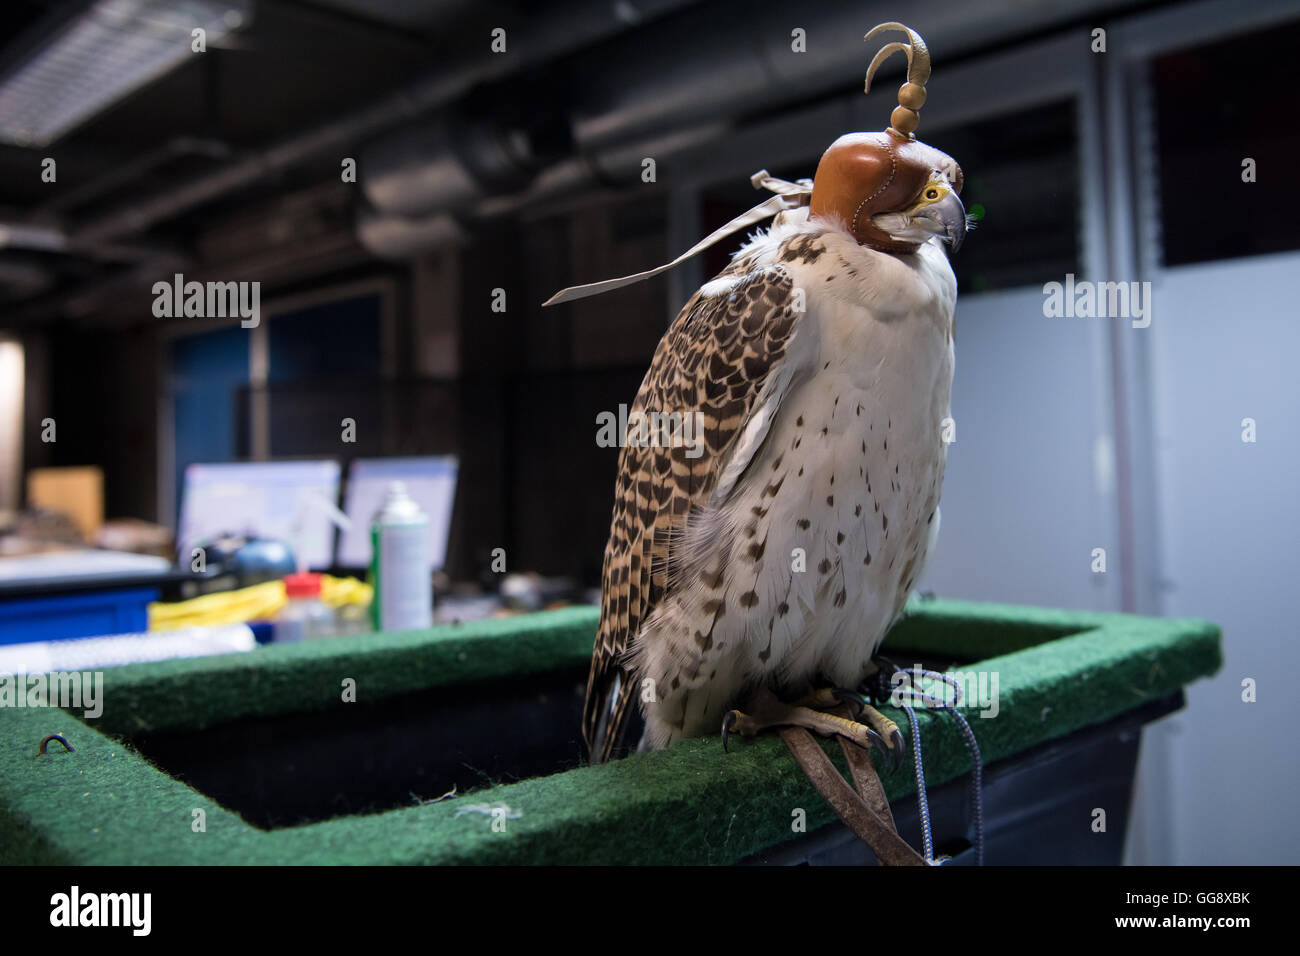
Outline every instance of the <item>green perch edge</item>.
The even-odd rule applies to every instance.
[[[664,751],[481,790],[456,799],[262,832],[129,750],[120,740],[140,730],[196,730],[242,718],[318,711],[342,705],[341,680],[353,677],[365,699],[582,666],[590,657],[598,616],[597,608],[581,607],[412,632],[377,634],[260,648],[252,653],[134,665],[104,671],[103,697],[109,704],[98,721],[46,709],[0,707],[0,862],[12,864],[300,864],[729,864],[790,839],[793,810],[805,809],[809,833],[835,818],[776,737],[737,740],[727,755],[716,738],[691,739]],[[940,600],[914,602],[883,648],[902,667],[910,654],[980,660],[960,667],[999,673],[998,719],[979,719],[977,709],[966,710],[987,764],[1109,719],[1216,672],[1222,664],[1221,630],[1209,622]],[[921,710],[928,786],[938,785],[969,772],[969,755],[953,722]],[[915,791],[910,761],[882,779],[891,801]],[[67,755],[56,743],[40,758],[35,745],[50,732],[64,732],[77,750]],[[510,807],[503,832],[494,831],[487,806]],[[197,808],[205,811],[206,833],[191,829]],[[839,747],[825,740],[827,751],[844,771]]]

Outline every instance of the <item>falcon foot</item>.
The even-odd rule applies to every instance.
[[[750,701],[752,714],[733,709],[724,716],[721,734],[725,752],[731,730],[750,737],[772,727],[797,726],[812,730],[823,736],[841,736],[865,748],[869,746],[878,751],[886,761],[890,772],[896,771],[901,764],[906,748],[900,731],[895,723],[864,702],[861,694],[843,689],[825,688],[813,693],[798,704],[793,705],[782,702],[766,689],[761,691]],[[847,704],[861,720],[850,719],[831,712]]]
[[[906,753],[906,744],[897,724],[865,701],[862,694],[842,688],[824,688],[816,691],[803,702],[806,706],[821,710],[828,710],[839,704],[847,704],[853,708],[856,718],[861,722],[865,722],[874,733],[873,745],[887,761],[889,772],[895,772],[901,766]]]

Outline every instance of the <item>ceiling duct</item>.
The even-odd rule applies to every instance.
[[[367,200],[382,213],[410,216],[424,215],[436,211],[464,211],[491,195],[516,192],[526,188],[540,169],[571,153],[572,145],[564,117],[554,116],[541,104],[553,99],[533,90],[528,103],[489,94],[476,95],[431,120],[393,133],[362,150],[358,165],[360,184]]]
[[[555,161],[539,172],[536,167],[545,157],[530,145],[530,135],[507,122],[494,128],[473,125],[469,116],[500,117],[517,82],[500,91],[500,104],[442,116],[416,129],[395,133],[364,154],[360,169],[363,189],[373,208],[364,215],[368,229],[378,232],[384,219],[452,212],[465,225],[589,190],[634,181],[644,156],[662,162],[712,143],[725,148],[730,129],[829,90],[857,85],[870,57],[862,36],[872,23],[892,18],[886,2],[831,2],[803,11],[791,21],[787,4],[773,0],[748,0],[744,3],[702,5],[571,57],[555,69],[567,75],[574,91],[564,150],[549,150]],[[960,0],[938,0],[917,25],[932,44],[962,51],[1031,30],[1043,29],[1109,5],[1103,0],[1028,0],[1010,9],[992,9]],[[420,244],[423,231],[393,221],[384,228],[390,254],[414,255],[434,248]],[[746,21],[742,39],[720,44],[724,24],[737,17]],[[810,52],[803,55],[792,50],[791,25],[804,28]],[[529,99],[545,103],[549,98],[534,92]],[[817,142],[805,151],[816,153],[826,144]]]
[[[867,27],[895,15],[885,2],[831,0],[790,13],[789,4],[775,0],[733,0],[682,10],[691,0],[589,0],[525,21],[511,31],[509,55],[488,57],[469,53],[399,91],[332,122],[296,133],[213,171],[146,195],[135,195],[105,214],[83,219],[67,239],[78,248],[145,231],[156,224],[334,150],[367,143],[397,127],[417,122],[428,125],[386,139],[359,153],[359,184],[373,206],[359,214],[358,231],[367,247],[405,256],[429,243],[454,242],[461,225],[605,185],[639,155],[666,156],[645,149],[645,141],[712,127],[719,148],[728,145],[725,130],[858,83],[869,52],[861,39]],[[1025,0],[989,7],[960,0],[936,0],[915,24],[946,61],[1125,6],[1120,0]],[[529,86],[539,78],[567,84],[572,96],[557,97],[572,118],[559,133],[544,123],[513,120],[450,134],[446,119],[430,119],[433,111],[452,107],[464,118],[463,99],[486,87],[536,102],[550,102]],[[790,46],[792,27],[806,30],[808,53],[794,53]],[[556,157],[557,136],[568,151]]]
[[[572,157],[552,165],[531,179],[527,188],[508,193],[487,195],[471,185],[465,187],[477,198],[472,204],[455,199],[456,217],[443,212],[411,216],[365,206],[358,215],[357,232],[361,243],[374,254],[391,259],[411,257],[463,242],[468,238],[467,223],[492,219],[586,192],[626,183],[639,174],[642,157],[650,155],[664,161],[718,139],[726,127],[721,124],[707,124],[643,140],[585,157]],[[425,168],[431,179],[441,162],[427,160]],[[411,179],[417,178],[414,169],[406,174]],[[410,202],[410,208],[424,207]]]
[[[573,136],[580,150],[594,149],[722,115],[746,116],[832,89],[859,85],[872,51],[862,38],[871,25],[897,18],[897,0],[830,0],[792,10],[787,0],[746,0],[742,3],[704,5],[572,57],[571,73],[583,80],[573,108]],[[935,0],[907,19],[926,39],[932,51],[949,63],[954,53],[982,49],[1124,5],[1120,0],[1027,0],[1013,3],[985,4],[959,0]],[[792,29],[804,29],[807,53],[792,50]]]
[[[511,54],[485,57],[476,51],[369,106],[330,123],[292,135],[221,169],[148,196],[136,198],[121,207],[86,222],[78,232],[78,240],[101,241],[144,230],[170,218],[334,150],[348,148],[401,123],[408,122],[459,99],[476,86],[543,66],[548,62],[679,8],[692,0],[587,0],[562,7],[555,13],[526,20],[513,30]]]
[[[357,220],[357,236],[364,247],[379,258],[400,259],[458,244],[466,240],[465,230],[452,215],[444,213],[421,217],[407,217],[378,214],[370,210],[362,210]]]
[[[0,289],[4,290],[6,297],[19,300],[33,297],[50,289],[55,284],[55,274],[34,257],[16,256],[8,256],[0,259]]]

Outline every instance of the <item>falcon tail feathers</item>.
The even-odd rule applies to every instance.
[[[620,670],[610,678],[605,675],[603,687],[596,688],[597,675],[592,674],[585,701],[583,723],[584,737],[591,764],[604,763],[627,752],[626,741],[635,709],[631,707],[633,685],[628,681],[626,673]]]

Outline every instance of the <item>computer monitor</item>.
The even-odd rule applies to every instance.
[[[381,507],[388,489],[393,481],[403,482],[409,495],[429,517],[429,545],[432,570],[440,569],[445,561],[457,481],[458,461],[455,456],[428,456],[354,460],[349,468],[344,509],[352,525],[341,534],[337,563],[344,568],[366,568],[371,561],[370,522]]]
[[[226,533],[250,534],[282,540],[292,549],[300,567],[325,570],[333,564],[334,526],[328,508],[337,507],[341,466],[333,460],[267,462],[192,464],[186,467],[177,542],[181,561],[188,562],[192,549],[211,537]]]

